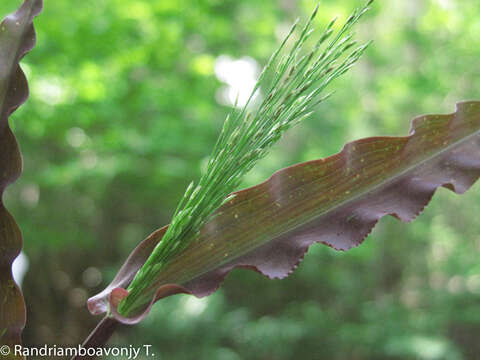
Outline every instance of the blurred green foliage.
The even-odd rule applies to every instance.
[[[11,119],[24,155],[24,175],[6,191],[6,203],[23,230],[25,251],[31,265],[22,285],[29,312],[24,338],[26,344],[78,344],[98,321],[86,311],[85,300],[107,284],[133,247],[153,230],[166,223],[187,184],[198,176],[229,108],[217,102],[222,84],[213,70],[218,56],[251,57],[263,65],[294,18],[306,19],[316,3],[312,0],[198,0],[88,0],[80,1],[46,1],[44,12],[36,21],[38,47],[22,62],[31,85],[31,98]],[[160,301],[145,322],[133,328],[123,328],[112,338],[112,344],[153,344],[158,359],[172,359],[472,359],[480,355],[480,265],[478,261],[480,246],[480,188],[477,183],[466,195],[459,197],[442,188],[424,214],[411,224],[402,224],[391,218],[383,219],[363,245],[343,254],[321,245],[313,247],[300,267],[289,279],[269,281],[253,272],[238,270],[231,274],[220,291],[204,300],[179,295]],[[339,151],[345,142],[364,136],[406,134],[413,115],[453,111],[456,100],[480,98],[480,2],[473,0],[409,0],[377,2],[358,28],[358,38],[375,41],[360,64],[332,88],[338,92],[306,122],[289,132],[271,154],[245,178],[245,187],[263,181],[275,170],[302,161],[324,157]],[[344,19],[360,0],[322,0],[316,27],[324,26],[335,14]],[[2,0],[0,14],[8,14],[20,4],[19,0]]]

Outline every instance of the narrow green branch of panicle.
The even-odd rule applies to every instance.
[[[369,44],[356,47],[356,42],[352,40],[351,28],[369,8],[373,0],[369,0],[363,8],[355,10],[336,34],[333,30],[335,19],[329,23],[311,50],[305,49],[306,42],[314,34],[312,24],[319,7],[317,6],[296,40],[293,39],[298,26],[296,21],[280,46],[273,54],[261,74],[245,106],[240,111],[233,107],[224,124],[204,173],[196,185],[192,182],[187,189],[175,212],[170,225],[162,240],[153,251],[128,288],[129,294],[119,306],[119,312],[126,316],[133,313],[151,300],[155,290],[157,277],[169,260],[196,239],[201,228],[217,208],[235,196],[230,194],[238,188],[242,178],[269,150],[282,136],[285,131],[303,119],[309,116],[316,106],[327,98],[330,94],[322,95],[325,88],[336,78],[343,74],[358,61]],[[256,97],[262,97],[261,101],[256,101]]]

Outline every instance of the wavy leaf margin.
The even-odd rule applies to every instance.
[[[22,160],[17,141],[8,124],[8,118],[28,97],[28,86],[26,78],[19,65],[19,61],[35,46],[36,38],[32,20],[41,12],[43,5],[43,0],[26,0],[16,12],[7,16],[0,25],[0,250],[0,344],[9,345],[12,350],[16,344],[21,344],[21,336],[26,320],[26,310],[22,292],[13,280],[11,267],[14,260],[21,251],[22,243],[21,232],[12,215],[8,212],[3,203],[3,194],[6,187],[20,176],[22,169]],[[23,356],[16,356],[13,351],[4,358],[11,359],[23,358]]]
[[[154,232],[134,249],[112,282],[104,291],[89,299],[88,306],[92,315],[107,312],[118,321],[125,324],[136,324],[146,316],[154,302],[164,297],[178,293],[186,293],[201,297],[209,295],[216,290],[229,272],[238,267],[253,269],[270,278],[282,278],[289,275],[298,265],[311,244],[321,242],[339,250],[347,250],[362,243],[382,216],[391,215],[405,222],[413,220],[426,206],[439,186],[443,186],[459,194],[464,193],[480,177],[480,101],[458,102],[456,112],[451,114],[419,116],[413,120],[410,135],[405,137],[370,137],[346,144],[341,152],[327,158],[299,164],[278,171],[263,183],[235,193],[234,199],[217,210],[201,231],[199,239],[172,260],[156,283],[156,296],[142,309],[128,318],[120,315],[117,310],[118,304],[128,293],[125,289],[163,235],[166,226]]]

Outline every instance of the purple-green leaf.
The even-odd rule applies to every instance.
[[[155,301],[169,295],[182,292],[200,297],[209,295],[217,289],[227,274],[236,267],[251,268],[271,278],[284,278],[296,268],[311,244],[321,242],[339,250],[347,250],[360,244],[382,216],[392,215],[406,223],[415,218],[428,203],[438,187],[442,186],[462,194],[480,177],[480,101],[458,103],[456,112],[451,114],[420,116],[413,120],[411,134],[405,137],[371,137],[346,144],[341,152],[328,158],[295,165],[276,172],[265,183],[237,192],[234,198],[217,210],[201,230],[199,238],[177,256],[170,261],[155,283],[156,296],[141,310],[127,318],[117,313],[117,305],[127,295],[126,287],[165,232],[166,227],[159,229],[142,242],[131,254],[110,285],[102,292],[89,300],[89,309],[94,315],[108,311],[120,322],[133,325],[143,319]]]
[[[0,25],[0,196],[2,196],[7,185],[15,181],[20,175],[22,168],[22,160],[17,142],[8,124],[8,117],[28,98],[28,88],[25,76],[18,63],[25,54],[33,48],[36,39],[32,20],[42,9],[42,0],[26,0],[17,12],[6,17]],[[11,349],[17,344],[21,344],[21,334],[26,322],[25,306],[22,294],[12,277],[11,265],[21,250],[22,240],[20,229],[11,215],[4,206],[3,202],[0,198],[0,332],[0,344],[9,345]],[[7,359],[24,358],[15,355],[13,352],[4,357]]]

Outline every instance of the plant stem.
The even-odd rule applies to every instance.
[[[112,317],[107,316],[103,318],[89,335],[82,345],[84,349],[103,347],[113,334],[120,323]],[[81,360],[94,359],[97,357],[95,355],[91,356],[86,355],[82,356],[76,355],[70,360]]]

